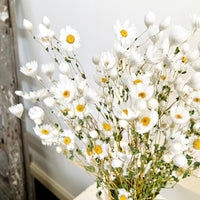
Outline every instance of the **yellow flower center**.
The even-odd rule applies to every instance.
[[[187,63],[187,61],[186,57],[182,57],[182,62]]]
[[[128,111],[129,110],[125,109],[122,111],[127,115],[128,115]]]
[[[136,85],[139,83],[142,83],[143,81],[139,79],[138,79],[133,82],[135,86]]]
[[[32,69],[33,68],[29,68],[28,71],[31,71]]]
[[[120,198],[120,200],[129,200],[123,195],[121,195]]]
[[[102,82],[104,83],[108,80],[106,78],[102,78]]]
[[[103,127],[106,131],[110,131],[111,130],[111,126],[109,124],[105,123],[104,122]]]
[[[70,91],[66,90],[63,92],[63,96],[66,98],[70,96]]]
[[[91,149],[91,152],[88,147],[87,149],[87,153],[90,157],[93,153]]]
[[[65,137],[64,139],[64,143],[67,145],[68,145],[72,142],[71,141],[70,137]]]
[[[144,125],[142,126],[146,126],[150,124],[150,118],[148,117],[144,117],[141,119],[141,123]]]
[[[72,35],[68,35],[66,39],[67,42],[71,44],[73,44],[75,40],[75,37]]]
[[[42,129],[41,131],[44,135],[48,135],[49,133],[49,131],[45,129]]]
[[[145,98],[146,97],[146,93],[142,92],[138,94],[138,97]]]
[[[67,112],[71,111],[67,108],[64,110]]]
[[[128,36],[128,32],[127,31],[123,29],[123,30],[120,31],[120,32],[122,36],[123,37],[127,37]]]
[[[43,37],[41,37],[41,39],[44,43],[45,42],[47,41],[48,40]]]
[[[161,76],[161,78],[164,82],[166,80],[166,76],[162,75],[164,76]]]
[[[183,119],[183,117],[179,114],[178,113],[175,117],[177,118],[175,119]]]
[[[94,149],[95,153],[99,155],[100,154],[102,153],[102,149],[100,145],[96,145]]]
[[[199,150],[200,150],[200,139],[195,139],[193,143],[193,148]]]
[[[83,112],[85,108],[85,106],[83,105],[77,105],[76,110],[79,112]]]
[[[194,98],[194,101],[197,103],[200,101],[199,98],[195,97],[197,98]]]

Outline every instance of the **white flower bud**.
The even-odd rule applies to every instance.
[[[118,159],[114,159],[111,163],[112,167],[115,168],[121,168],[123,163],[122,161]]]
[[[90,137],[94,138],[94,139],[98,137],[98,135],[97,131],[93,130],[95,131],[90,131],[89,133]]]
[[[156,110],[158,107],[158,103],[157,99],[153,98],[152,98],[150,99],[149,99],[147,104],[149,109]]]
[[[83,128],[79,125],[78,124],[75,128],[75,129],[77,132],[81,130]]]
[[[55,69],[55,67],[53,63],[48,63],[50,64],[43,64],[41,67],[42,72],[49,78],[51,79],[54,73]]]
[[[173,156],[171,154],[167,153],[168,154],[164,154],[162,158],[166,163],[170,163],[172,160]]]
[[[39,124],[37,125],[41,124],[44,117],[44,113],[43,109],[37,106],[33,106],[35,107],[30,108],[28,113],[30,118],[37,124]]]
[[[183,43],[181,47],[181,49],[184,54],[188,52],[189,50],[189,45],[186,41],[186,43]]]
[[[56,152],[58,153],[62,153],[62,148],[59,146],[56,147]]]
[[[92,60],[95,65],[98,65],[100,60],[100,56],[98,55],[94,56],[93,56]]]
[[[65,62],[61,62],[59,66],[59,70],[61,74],[68,76],[70,72],[70,65],[69,64]]]
[[[163,20],[159,25],[160,32],[161,31],[166,30],[169,26],[171,21],[171,17],[169,16]]]
[[[18,96],[21,96],[25,93],[22,91],[17,90],[16,92],[15,90],[15,94]]]
[[[111,78],[111,79],[116,80],[118,76],[118,71],[115,67],[111,69],[109,73]]]
[[[8,108],[11,113],[18,118],[21,118],[22,114],[23,114],[24,108],[22,104],[21,103],[16,105],[15,105]]]
[[[182,154],[178,154],[174,156],[173,161],[176,166],[180,167],[180,168],[188,166],[187,165],[187,161],[186,157]]]
[[[153,25],[155,22],[155,14],[151,11],[150,11],[145,15],[144,20],[144,22],[147,27],[148,29],[149,27],[149,26]]]
[[[23,25],[25,29],[31,32],[32,32],[33,26],[31,22],[25,19],[23,21]]]
[[[75,117],[75,113],[74,112],[70,110],[68,113],[68,114],[71,118]]]
[[[43,100],[45,104],[47,107],[51,107],[55,106],[56,102],[54,99],[55,98],[49,97],[48,97]]]
[[[120,127],[125,128],[129,127],[128,126],[128,122],[125,120],[119,120],[118,122]]]
[[[44,16],[43,19],[43,24],[48,28],[50,28],[50,21],[48,17],[46,16]]]

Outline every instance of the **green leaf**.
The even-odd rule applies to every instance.
[[[67,59],[67,57],[65,57],[65,61],[69,63],[71,63],[71,60]]]
[[[183,175],[183,178],[185,178],[189,176],[190,175],[190,171],[188,170],[186,170]]]
[[[180,52],[179,47],[176,47],[174,54],[176,55]]]
[[[195,162],[194,165],[194,169],[196,169],[200,167],[200,162]]]
[[[88,171],[92,173],[96,172],[95,171],[95,167],[91,166],[87,166],[85,167],[86,171]]]

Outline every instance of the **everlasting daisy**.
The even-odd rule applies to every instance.
[[[96,140],[96,142],[93,149],[94,158],[98,158],[102,160],[106,157],[108,156],[108,149],[109,145],[104,143],[104,142],[100,140]]]
[[[71,80],[65,77],[66,78],[64,78],[57,83],[56,84],[56,85],[51,87],[51,92],[54,96],[60,103],[65,103],[63,104],[71,102],[74,98],[76,93],[76,87],[74,81]]]
[[[175,165],[181,168],[187,168],[188,164],[187,166],[187,161],[188,161],[186,157],[184,157],[186,156],[182,154],[178,154],[174,156],[173,159],[174,165]]]
[[[80,38],[80,37],[76,30],[73,29],[69,26],[67,26],[66,29],[61,29],[60,34],[60,39],[62,47],[68,51],[73,51],[79,48],[80,46],[80,42],[79,44]]]
[[[193,136],[190,137],[188,147],[189,147],[188,152],[188,154],[194,158],[196,160],[194,161],[200,162],[200,137],[198,136],[193,135]]]
[[[134,50],[129,53],[128,61],[129,59],[129,64],[133,67],[139,67],[143,65],[144,63],[144,58],[141,54]]]
[[[43,19],[43,24],[48,28],[50,28],[50,25],[51,23],[48,17],[46,16],[44,16]]]
[[[118,194],[119,192],[118,197],[118,199],[121,200],[130,200],[132,199],[128,197],[131,196],[130,192],[128,192],[124,189],[118,189]]]
[[[131,43],[135,40],[136,36],[135,26],[132,25],[132,26],[129,25],[129,21],[125,21],[124,25],[123,23],[122,25],[118,20],[114,26],[114,30],[117,38],[121,43],[122,44],[128,45],[133,44]]]
[[[172,119],[174,123],[178,124],[182,124],[188,122],[190,118],[190,116],[188,110],[186,110],[186,108],[182,106],[172,106],[171,110],[170,108],[170,113],[171,119]]]
[[[88,105],[87,105],[85,100],[82,98],[79,99],[75,101],[73,101],[74,110],[75,114],[78,118],[82,119],[89,114],[89,110]]]
[[[54,75],[55,67],[53,63],[48,63],[50,64],[43,64],[41,67],[42,72],[50,79],[52,79],[53,73]]]
[[[150,11],[145,15],[144,20],[144,22],[147,27],[148,28],[155,23],[155,18],[156,20],[155,14],[151,11]]]
[[[75,137],[74,133],[70,130],[68,129],[67,131],[65,128],[64,132],[59,135],[60,140],[59,138],[59,140],[61,144],[69,150],[73,150],[74,148],[74,141]]]
[[[27,63],[25,64],[27,65],[20,67],[20,71],[27,76],[34,77],[35,77],[37,73],[38,65],[36,61],[32,61]]]
[[[44,124],[40,126],[37,125],[33,128],[35,133],[37,134],[35,135],[38,135],[41,139],[46,140],[51,139],[49,140],[53,141],[54,136],[57,135],[58,131],[55,127],[48,124]]]
[[[136,129],[137,132],[143,134],[141,133],[145,133],[149,131],[155,126],[158,120],[158,113],[155,111],[147,111],[143,113],[138,117],[138,120],[135,125]]]
[[[173,26],[169,34],[169,41],[171,45],[179,45],[181,43],[186,41],[189,35],[188,31],[182,27],[180,26]]]
[[[152,86],[146,86],[143,84],[137,84],[136,87],[132,87],[130,90],[130,95],[132,98],[134,103],[135,100],[143,100],[145,101],[151,98],[154,92],[154,87]]]
[[[105,121],[101,122],[98,122],[99,131],[100,129],[106,137],[109,137],[113,135],[113,128],[112,123]]]
[[[19,118],[21,118],[22,114],[23,114],[24,108],[22,104],[21,103],[10,107],[9,106],[9,111],[15,116]]]
[[[64,75],[68,76],[70,72],[71,69],[69,64],[66,62],[61,62],[59,66],[59,72]]]
[[[111,52],[107,51],[108,52],[103,52],[100,57],[99,66],[104,70],[108,70],[112,69],[115,65],[116,63],[116,59],[115,57]]]
[[[162,52],[155,46],[152,45],[148,46],[146,53],[146,58],[149,63],[154,64],[160,63],[162,60]]]

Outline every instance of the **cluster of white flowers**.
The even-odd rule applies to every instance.
[[[42,75],[38,73],[38,64],[34,61],[28,63],[19,70],[25,75],[34,78],[41,83],[42,90],[28,92],[16,91],[17,95],[32,101],[35,105],[29,109],[29,116],[35,123],[34,131],[41,139],[43,144],[56,146],[59,153],[63,152],[68,158],[77,162],[88,171],[97,174],[97,181],[104,190],[99,193],[102,199],[106,199],[110,195],[122,200],[132,199],[138,195],[136,189],[139,183],[138,178],[144,179],[149,187],[154,182],[152,173],[158,174],[156,181],[162,178],[167,182],[176,182],[180,179],[186,177],[197,170],[200,165],[200,44],[191,46],[191,42],[200,28],[200,18],[194,14],[191,18],[192,30],[187,30],[180,26],[170,26],[171,17],[168,17],[157,24],[154,12],[148,12],[144,20],[147,29],[139,36],[136,32],[136,28],[127,21],[123,23],[117,21],[114,27],[116,42],[112,51],[106,51],[94,57],[93,61],[96,66],[96,73],[94,77],[98,89],[91,88],[88,83],[82,67],[74,51],[79,47],[80,38],[77,31],[68,26],[60,31],[59,40],[50,28],[50,20],[45,16],[41,25],[40,23],[38,37],[33,34],[33,27],[30,21],[24,20],[24,26],[41,44],[55,63],[41,65]],[[18,117],[21,117],[23,109],[21,105],[10,108],[10,111]],[[59,80],[54,80],[54,71],[58,66]],[[109,187],[113,187],[117,190],[111,191]]]

